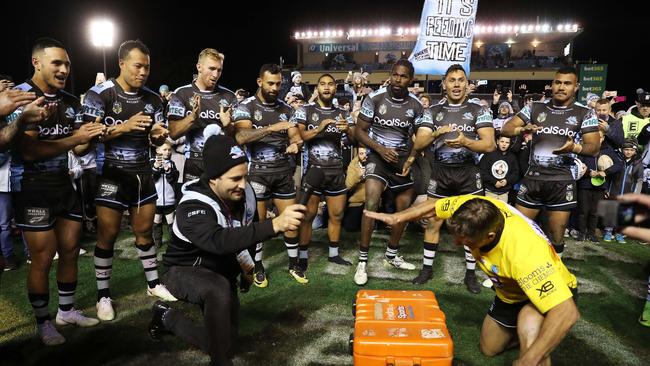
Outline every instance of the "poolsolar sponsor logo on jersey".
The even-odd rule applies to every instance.
[[[459,125],[459,124],[454,123],[450,125],[452,131],[469,132],[473,132],[475,131],[475,127],[468,125],[463,124]]]
[[[380,126],[397,127],[409,127],[411,126],[411,122],[407,121],[402,121],[398,118],[388,119],[379,118],[378,116],[375,116],[374,121],[376,123],[380,125]]]
[[[555,135],[572,137],[575,135],[575,131],[573,131],[568,128],[563,128],[563,129],[558,126],[547,126],[540,129],[535,133],[538,134],[542,134]]]
[[[59,124],[54,125],[56,126],[48,127],[43,127],[39,125],[38,127],[39,131],[39,136],[49,136],[68,135],[72,133],[72,127],[68,126],[63,126]]]

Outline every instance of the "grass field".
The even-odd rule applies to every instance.
[[[265,289],[253,288],[249,293],[241,295],[241,325],[235,365],[352,365],[347,343],[354,322],[350,306],[358,288],[353,282],[354,267],[342,267],[327,263],[326,233],[316,230],[310,254],[309,285],[299,285],[288,275],[286,253],[280,240],[270,241],[265,247],[265,261],[271,284]],[[124,232],[118,241],[111,284],[118,314],[115,321],[85,329],[65,328],[60,331],[68,340],[63,346],[44,348],[37,338],[25,288],[27,266],[2,274],[0,290],[0,365],[142,365],[173,366],[207,364],[208,358],[201,352],[171,336],[160,343],[152,342],[146,334],[153,299],[146,296],[144,276],[129,234]],[[579,279],[579,307],[582,317],[553,355],[554,365],[650,365],[650,330],[637,323],[646,293],[647,264],[650,260],[650,247],[633,242],[626,244],[602,243],[598,245],[569,241],[563,260]],[[463,251],[450,244],[448,237],[444,237],[434,264],[434,279],[425,287],[412,285],[409,280],[418,272],[385,269],[380,261],[388,235],[380,231],[375,233],[370,254],[368,289],[430,289],[436,293],[442,310],[446,313],[448,327],[454,339],[456,365],[506,365],[516,358],[517,352],[511,351],[491,359],[481,356],[478,347],[479,327],[494,295],[492,291],[484,288],[479,295],[471,295],[461,283],[464,272]],[[80,259],[80,278],[77,293],[77,306],[94,317],[96,296],[91,241],[83,243],[90,252]],[[407,231],[402,240],[405,259],[421,264],[421,234]],[[343,256],[356,262],[358,233],[343,233]],[[51,313],[55,315],[57,299],[53,270],[51,280]],[[180,307],[199,315],[198,306],[176,303]]]

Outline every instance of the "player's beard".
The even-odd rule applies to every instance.
[[[261,89],[262,98],[263,97],[265,102],[269,103],[273,103],[277,101],[278,95],[279,94],[271,94],[267,92],[263,89]]]

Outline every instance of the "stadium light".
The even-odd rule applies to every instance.
[[[93,46],[101,48],[102,52],[103,62],[103,69],[105,77],[109,78],[108,77],[106,69],[106,59],[105,54],[106,48],[113,46],[114,34],[114,26],[112,22],[106,19],[98,20],[91,21],[90,26],[90,33],[91,39]]]

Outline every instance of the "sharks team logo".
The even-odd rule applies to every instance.
[[[444,118],[444,113],[442,112],[440,112],[436,114],[436,121],[439,122],[443,120]]]
[[[545,121],[547,116],[545,112],[541,112],[538,116],[537,118],[537,122],[542,123]]]
[[[311,116],[311,118],[313,122],[317,122],[319,119],[319,115],[317,113],[313,113]]]
[[[575,116],[571,116],[567,118],[566,123],[566,124],[576,126],[578,124],[577,117]]]
[[[387,109],[386,105],[385,104],[381,104],[378,110],[379,114],[383,114],[382,115],[386,113]]]

